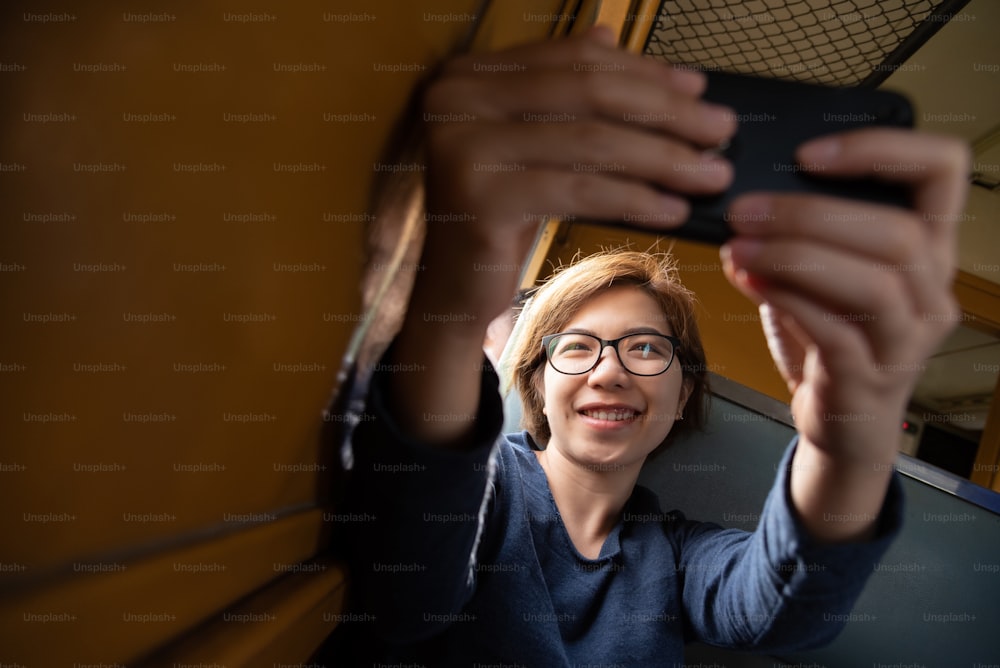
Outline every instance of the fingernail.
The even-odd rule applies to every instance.
[[[735,122],[736,115],[734,110],[729,107],[712,103],[703,102],[701,105],[703,115],[714,124],[726,122]]]
[[[728,242],[719,247],[720,262],[724,270],[728,270],[732,265],[732,251]]]
[[[700,173],[709,175],[707,179],[711,184],[723,188],[728,187],[733,178],[733,169],[731,163],[726,159],[722,157],[714,150],[703,151],[699,156],[699,160],[701,164]]]
[[[702,117],[715,131],[723,133],[724,140],[728,140],[736,132],[738,124],[735,110],[727,106],[712,103],[702,102],[700,106],[700,112]]]
[[[824,164],[834,161],[841,151],[841,141],[835,137],[825,137],[809,141],[799,146],[797,153],[798,160],[802,163],[813,163]]]
[[[670,69],[670,83],[677,91],[693,95],[700,95],[703,91],[706,85],[706,76],[701,72],[696,70],[675,66]]]
[[[761,228],[763,224],[772,221],[774,217],[772,210],[772,199],[770,195],[762,194],[751,194],[737,198],[731,205],[729,210],[726,214],[726,221],[737,230],[744,232],[752,232]]]
[[[745,265],[752,261],[761,251],[763,247],[763,242],[756,239],[743,237],[732,239],[729,243],[730,261],[738,265]]]
[[[689,212],[689,208],[686,200],[670,194],[662,194],[660,197],[660,209],[657,222],[662,222],[674,224],[683,222],[687,217]]]

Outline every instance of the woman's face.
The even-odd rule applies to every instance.
[[[604,347],[597,367],[581,375],[563,375],[546,362],[543,377],[544,413],[552,430],[547,448],[555,447],[567,458],[584,467],[608,471],[639,465],[665,438],[682,409],[689,391],[683,386],[681,366],[676,357],[667,371],[657,376],[637,376],[625,371],[612,347]],[[616,286],[594,296],[571,318],[561,331],[575,330],[609,340],[638,330],[672,335],[663,312],[655,300],[637,286]],[[608,419],[611,414],[619,418],[632,412],[632,416],[625,419]]]

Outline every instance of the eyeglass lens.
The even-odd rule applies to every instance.
[[[670,364],[674,355],[674,349],[670,340],[660,334],[636,334],[619,339],[617,348],[620,361],[628,371],[638,375],[655,375],[664,371]],[[589,334],[575,333],[566,333],[552,338],[547,347],[548,357],[556,370],[568,374],[579,374],[588,371],[595,366],[603,350],[600,339]]]

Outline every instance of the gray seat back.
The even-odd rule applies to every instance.
[[[901,454],[897,467],[903,474],[906,508],[904,529],[872,576],[842,635],[825,649],[783,657],[794,665],[851,668],[862,666],[951,667],[1000,665],[1000,496]],[[771,413],[787,421],[787,408],[731,381],[712,378],[726,396],[714,395],[707,432],[679,439],[671,448],[647,463],[639,482],[659,494],[664,509],[682,509],[688,517],[749,530],[754,528],[783,451],[794,434],[793,427],[765,414]],[[753,668],[782,666],[774,658],[734,653],[703,646],[689,648],[688,663]]]

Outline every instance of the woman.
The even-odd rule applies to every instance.
[[[608,31],[597,28],[585,37],[450,62],[424,99],[431,117],[468,119],[428,127],[428,208],[434,214],[463,213],[473,223],[430,223],[422,263],[406,319],[382,367],[406,372],[375,374],[367,421],[356,431],[350,498],[361,518],[347,538],[360,622],[353,630],[377,659],[447,666],[675,665],[688,639],[757,650],[794,650],[833,638],[861,587],[898,527],[900,498],[892,470],[903,412],[922,365],[958,317],[951,291],[956,220],[963,208],[968,151],[957,142],[898,130],[865,130],[812,141],[798,149],[799,162],[832,178],[876,176],[906,183],[913,189],[913,211],[816,196],[757,193],[737,199],[728,213],[737,236],[721,250],[725,275],[760,307],[770,349],[789,386],[798,433],[783,462],[755,533],[727,530],[661,512],[651,493],[635,486],[641,464],[675,430],[700,416],[704,363],[686,294],[660,260],[630,254],[592,259],[562,273],[538,291],[516,351],[516,380],[526,403],[526,432],[501,438],[496,378],[481,352],[486,324],[505,309],[541,217],[548,214],[617,220],[648,220],[664,231],[682,222],[688,211],[684,196],[720,192],[732,178],[729,164],[705,149],[724,142],[735,131],[732,112],[700,101],[705,78],[618,51]],[[614,172],[579,166],[620,165]]]

